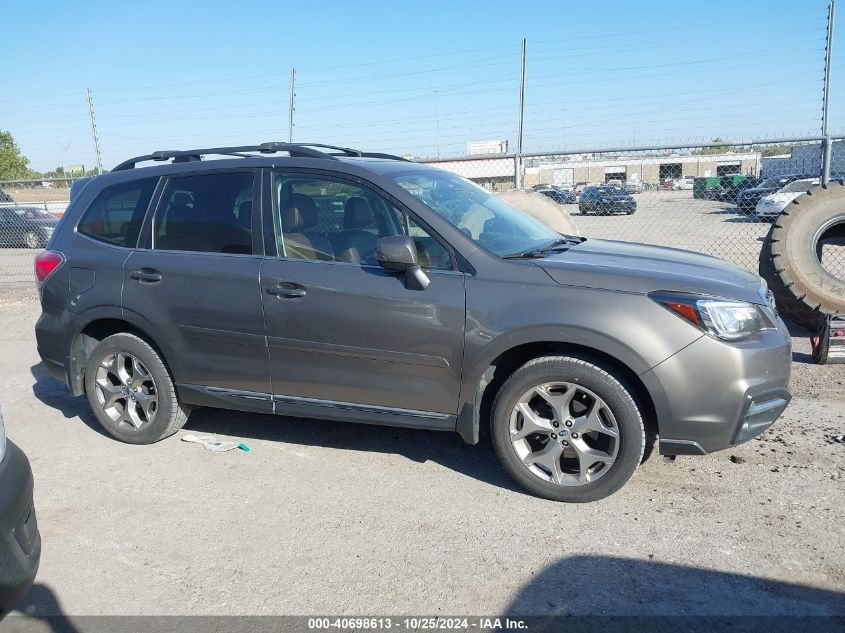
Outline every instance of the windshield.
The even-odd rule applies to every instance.
[[[457,228],[468,237],[483,247],[499,256],[506,256],[548,246],[561,237],[560,235],[526,213],[506,203],[497,196],[466,179],[448,172],[436,170],[418,170],[394,175],[393,180]]]
[[[761,188],[779,188],[788,182],[788,178],[780,177],[772,177],[767,179],[762,183],[758,186]]]
[[[27,207],[23,208],[18,207],[13,209],[18,215],[26,219],[52,219],[56,217],[43,209],[35,208],[31,208]]]
[[[819,184],[818,180],[808,179],[794,181],[787,185],[779,191],[783,193],[798,192],[806,192],[811,187]]]

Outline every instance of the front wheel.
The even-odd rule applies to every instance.
[[[179,403],[171,376],[157,352],[143,338],[127,333],[120,333],[105,338],[92,350],[86,366],[84,384],[89,403],[99,422],[108,433],[117,439],[132,444],[151,444],[176,433],[187,421],[188,409]]]
[[[587,502],[601,499],[615,492],[629,480],[641,461],[645,444],[644,426],[640,412],[629,391],[617,377],[587,359],[564,356],[546,356],[527,362],[505,381],[494,401],[491,423],[491,435],[496,452],[505,468],[515,481],[535,495],[556,501]]]

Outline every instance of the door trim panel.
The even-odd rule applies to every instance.
[[[211,328],[179,324],[177,327],[181,335],[185,338],[196,340],[210,341],[261,347],[266,347],[265,336],[257,334],[223,330]]]
[[[180,401],[192,405],[251,412],[272,413],[274,408],[271,394],[259,392],[246,391],[192,384],[181,383],[176,385]]]
[[[269,348],[322,353],[339,356],[358,358],[379,361],[445,368],[450,367],[447,359],[441,357],[415,354],[404,352],[352,346],[330,343],[278,337],[268,337]]]
[[[457,419],[456,415],[407,409],[403,409],[353,403],[278,395],[274,395],[273,400],[275,414],[297,417],[322,419],[431,430],[454,431]]]

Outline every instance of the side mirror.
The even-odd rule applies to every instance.
[[[379,239],[376,244],[375,253],[376,260],[386,270],[397,272],[404,272],[406,287],[415,290],[423,290],[428,287],[430,280],[418,264],[418,260],[416,246],[412,238],[405,236],[387,236]]]

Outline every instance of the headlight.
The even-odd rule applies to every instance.
[[[670,293],[660,292],[649,294],[651,298],[663,306],[711,335],[723,340],[735,341],[743,339],[763,330],[776,328],[760,307],[752,303],[680,293]]]
[[[3,417],[2,408],[0,408],[0,463],[5,456],[6,448],[6,439],[4,421]]]

